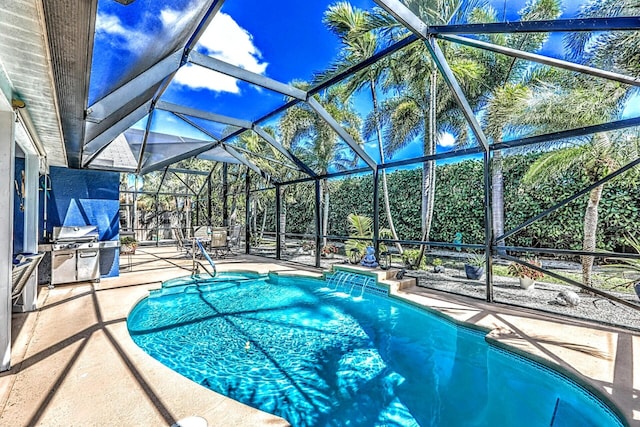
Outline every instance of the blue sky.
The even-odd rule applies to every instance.
[[[322,24],[323,14],[333,2],[288,0],[269,2],[262,0],[227,0],[199,42],[198,51],[282,82],[310,79],[313,73],[323,69],[335,58],[339,50],[338,41]],[[130,65],[135,64],[144,69],[144,62],[154,58],[147,51],[159,56],[166,54],[171,39],[174,35],[189,31],[188,18],[198,15],[201,2],[194,0],[171,0],[167,1],[139,0],[127,7],[110,0],[100,0],[94,54],[90,104],[107,93],[110,86],[135,68]],[[216,113],[252,121],[269,112],[284,102],[283,96],[236,80],[197,66],[188,65],[181,68],[161,99]],[[169,114],[157,114],[151,129],[160,132],[178,132],[194,138],[209,139],[204,135]],[[490,0],[500,17],[505,6],[507,20],[517,20],[517,11],[525,6],[526,0]],[[557,57],[562,55],[561,35],[553,35],[542,52]],[[565,0],[563,18],[574,16],[581,0]],[[421,145],[418,141],[395,158],[415,157],[421,155]],[[369,97],[361,96],[354,103],[364,117],[371,107]],[[371,0],[352,0],[353,6],[370,10],[376,4]],[[377,159],[375,144],[368,144],[367,151]],[[212,133],[218,134],[221,126],[209,126]],[[438,152],[449,149],[450,142],[438,148]],[[146,121],[141,121],[136,127],[143,128]]]

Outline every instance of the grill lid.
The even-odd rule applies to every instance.
[[[53,238],[54,242],[78,242],[97,241],[99,236],[97,226],[93,225],[87,225],[83,226],[71,226],[53,227]]]

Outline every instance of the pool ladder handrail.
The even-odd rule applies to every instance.
[[[197,243],[198,248],[201,253],[211,266],[213,270],[213,274],[207,270],[207,268],[200,261],[196,260],[195,255],[195,246],[192,251],[193,257],[192,262],[193,260],[193,266],[192,275],[199,274],[198,266],[202,267],[204,271],[206,271],[212,278],[216,276],[217,270],[214,262],[206,251],[206,250],[198,238],[194,238],[194,247]]]

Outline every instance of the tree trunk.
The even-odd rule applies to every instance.
[[[251,201],[252,210],[251,219],[251,230],[252,234],[256,234],[256,236],[258,231],[257,228],[257,224],[258,208],[257,204],[256,197],[253,197]]]
[[[595,252],[596,248],[596,237],[598,222],[598,208],[602,195],[604,185],[595,188],[590,192],[585,213],[583,229],[584,234],[583,241],[583,251]],[[607,164],[610,160],[607,153],[611,146],[611,142],[606,133],[599,133],[594,135],[592,142],[593,146],[592,158],[585,169],[587,176],[594,182],[604,177],[606,168],[602,169],[601,167]],[[581,256],[583,284],[587,286],[593,286],[592,270],[594,261],[594,256]]]
[[[372,77],[370,80],[370,88],[372,99],[374,112],[376,133],[381,164],[384,164],[385,159],[384,150],[382,142],[381,131],[378,118],[379,111],[377,97],[375,90],[375,82]],[[383,168],[381,176],[383,191],[383,197],[385,212],[393,240],[399,240],[395,227],[390,207],[389,196],[386,172]],[[395,245],[401,255],[403,253],[403,249],[400,243],[396,242]]]
[[[262,240],[264,235],[264,231],[266,226],[267,214],[267,209],[264,209],[263,212],[262,222],[260,231],[259,236],[260,240]]]
[[[433,70],[430,77],[430,104],[427,127],[429,135],[427,140],[428,146],[427,155],[434,155],[436,152],[436,107],[437,73]],[[427,208],[425,222],[425,241],[429,241],[434,209],[433,203],[435,199],[435,186],[436,166],[435,161],[428,161],[429,169],[428,181],[425,184],[425,189],[427,192]]]
[[[280,201],[281,199],[280,218],[279,216],[280,226],[280,239],[281,247],[286,247],[285,241],[286,225],[286,203],[284,203],[285,194],[285,190],[281,185],[280,189],[281,193]]]
[[[434,161],[428,161],[423,164],[423,191],[422,195],[423,213],[423,230],[422,241],[429,241],[434,208],[435,192],[436,165]],[[436,92],[437,74],[433,70],[430,77],[430,100],[429,112],[425,120],[425,155],[429,156],[435,154],[436,150]],[[421,263],[426,247],[422,244],[417,261],[418,267]]]
[[[498,150],[494,151],[492,169],[492,219],[494,236],[501,236],[504,232],[504,188],[503,165],[502,151]],[[497,251],[499,255],[505,255],[506,251],[503,249]],[[497,245],[504,246],[505,240],[496,242]]]
[[[598,220],[598,206],[601,199],[603,188],[603,186],[600,186],[590,191],[584,221],[584,229],[583,251],[594,252],[596,248],[596,236]],[[587,286],[592,286],[592,269],[594,260],[594,256],[581,256],[582,266],[582,270],[583,284]]]
[[[322,233],[325,237],[323,237],[323,246],[327,246],[327,240],[328,240],[326,236],[328,233],[329,206],[330,197],[329,192],[329,188],[328,181],[324,180],[321,188],[324,192],[324,210],[323,214]]]
[[[421,224],[422,240],[424,240],[424,237],[427,233],[427,229],[428,203],[428,184],[430,173],[430,162],[425,162],[422,166],[422,178],[421,201]],[[427,155],[427,151],[425,149],[425,155]]]

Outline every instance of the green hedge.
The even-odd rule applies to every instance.
[[[464,243],[482,243],[484,239],[484,214],[483,165],[481,160],[467,160],[437,167],[435,207],[430,240],[451,242],[456,232],[462,232]],[[505,231],[512,228],[579,191],[587,185],[587,181],[579,169],[569,172],[557,180],[551,180],[532,188],[521,186],[521,178],[537,155],[509,156],[504,159],[505,203]],[[624,239],[627,233],[635,233],[640,221],[640,179],[636,176],[624,176],[620,179],[606,185],[599,210],[598,247],[602,249],[625,251]],[[551,247],[570,249],[580,249],[582,245],[583,221],[587,199],[585,195],[507,239],[506,245],[516,246]],[[399,237],[405,240],[419,240],[421,236],[421,169],[395,171],[388,176],[391,210]],[[373,216],[372,194],[373,188],[371,175],[331,181],[329,234],[347,236],[347,215],[351,213]],[[307,202],[298,203],[294,201],[287,204],[287,231],[292,232],[313,232],[314,211]],[[388,227],[382,197],[382,187],[380,184],[380,227]]]

